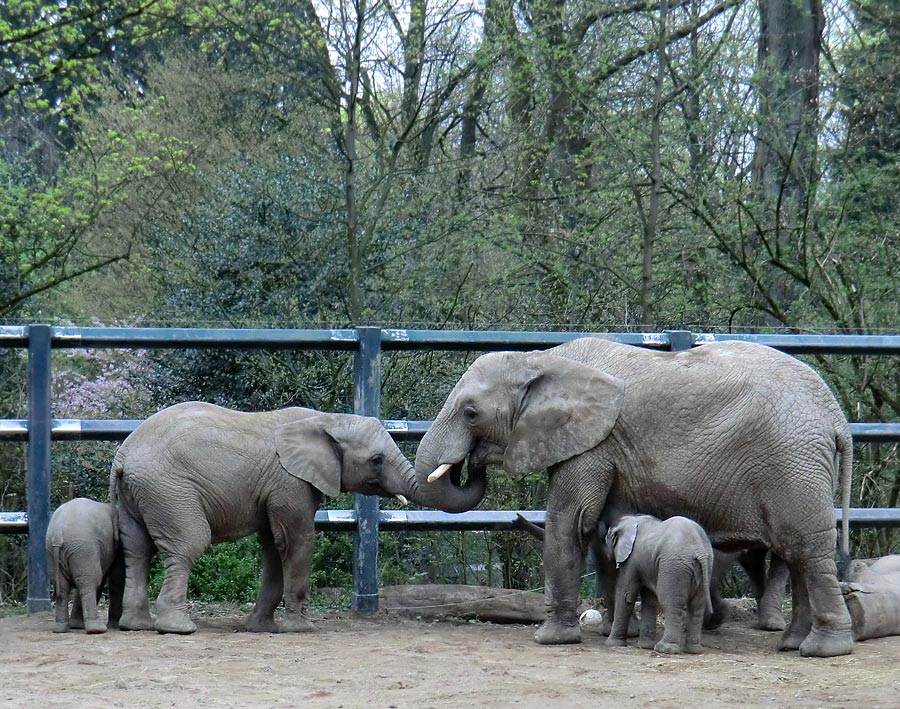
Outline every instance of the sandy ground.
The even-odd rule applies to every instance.
[[[405,619],[386,614],[362,619],[349,612],[317,613],[317,632],[303,636],[239,633],[241,615],[224,609],[202,608],[194,612],[200,630],[191,637],[111,631],[101,636],[86,636],[81,630],[55,636],[49,614],[0,618],[0,707],[346,707],[399,708],[494,707],[660,707],[757,706],[900,707],[900,636],[857,643],[853,656],[815,660],[775,651],[777,635],[752,629],[750,619],[728,623],[720,631],[704,634],[705,655],[670,657],[636,648],[607,649],[598,635],[586,635],[582,645],[546,647],[532,643],[533,626]]]

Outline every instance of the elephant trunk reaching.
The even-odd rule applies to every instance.
[[[443,410],[419,445],[415,466],[416,490],[420,504],[450,512],[461,512],[473,509],[480,503],[486,493],[486,466],[472,461],[469,455],[473,442],[470,437],[450,435]],[[468,457],[469,459],[468,478],[464,485],[460,483],[461,472]],[[455,445],[450,444],[457,441],[462,441]]]

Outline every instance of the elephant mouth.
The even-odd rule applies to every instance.
[[[428,482],[435,482],[446,475],[454,486],[465,488],[476,478],[482,478],[488,465],[502,465],[504,449],[498,444],[487,441],[479,441],[472,449],[466,457],[455,463],[447,463],[440,466],[428,476]]]
[[[486,492],[486,466],[483,462],[477,461],[471,456],[456,463],[439,466],[429,477],[428,483],[441,483],[459,492],[472,493],[480,500]]]
[[[473,448],[469,455],[469,465],[474,469],[485,468],[490,465],[502,465],[505,452],[505,446],[488,440],[480,440]]]

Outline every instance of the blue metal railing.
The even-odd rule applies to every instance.
[[[50,419],[51,350],[55,348],[144,348],[312,349],[354,351],[354,412],[379,417],[381,385],[380,357],[383,351],[410,350],[525,350],[545,348],[594,333],[574,332],[458,331],[388,329],[361,327],[350,329],[240,329],[56,327],[35,325],[27,326],[0,326],[0,347],[28,347],[28,419],[0,419],[0,440],[28,441],[27,512],[0,512],[0,533],[28,533],[28,612],[42,611],[50,608],[49,581],[43,543],[50,514],[50,440],[122,440],[142,421]],[[316,515],[317,528],[355,532],[352,606],[362,614],[376,611],[378,600],[377,560],[379,530],[504,529],[512,528],[516,511],[475,511],[459,514],[430,511],[379,510],[377,497],[356,495],[353,510],[320,510]],[[627,344],[662,350],[684,350],[703,343],[725,340],[755,341],[794,354],[900,355],[900,336],[716,334],[675,330],[658,333],[605,333],[601,336]],[[854,423],[850,426],[856,443],[900,441],[900,423]],[[850,521],[853,527],[900,526],[900,509],[851,509]],[[430,421],[387,420],[383,423],[396,440],[417,440],[427,431]],[[543,525],[544,512],[533,510],[522,513],[531,521]]]

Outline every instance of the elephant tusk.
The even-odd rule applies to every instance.
[[[404,506],[408,506],[409,503],[406,497],[401,494],[397,494],[396,496],[395,494],[396,499]]]
[[[452,468],[452,464],[444,464],[440,466],[428,476],[427,481],[430,483],[432,483],[439,479],[444,475]]]

